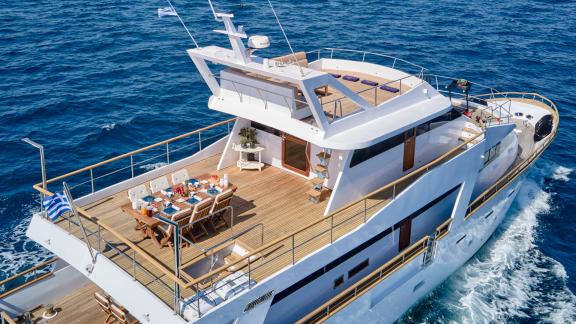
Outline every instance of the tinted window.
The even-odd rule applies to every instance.
[[[353,167],[386,151],[403,143],[404,139],[404,134],[402,133],[366,148],[355,150],[351,160],[350,167]],[[435,128],[443,125],[447,122],[455,119],[461,116],[462,114],[453,108],[452,110],[440,116],[421,124],[416,127],[416,136],[421,135]]]
[[[252,121],[251,123],[251,127],[256,129],[259,130],[272,134],[276,136],[280,136],[281,135],[280,131],[272,127],[268,126]]]

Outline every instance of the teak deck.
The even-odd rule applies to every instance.
[[[98,286],[92,283],[87,283],[73,292],[54,302],[53,304],[58,313],[53,319],[43,319],[42,317],[44,310],[41,306],[32,311],[33,319],[33,323],[65,324],[72,323],[101,324],[106,318],[105,314],[100,308],[94,298],[94,293],[101,290]]]
[[[229,174],[230,181],[238,187],[231,204],[234,209],[234,225],[232,229],[221,230],[217,233],[212,232],[210,237],[200,239],[197,244],[203,248],[208,248],[256,224],[263,223],[264,233],[264,244],[272,241],[322,217],[326,207],[327,201],[315,204],[309,202],[306,193],[312,184],[307,179],[268,165],[260,172],[256,170],[247,170],[241,171],[235,166],[216,172],[216,166],[221,155],[216,155],[188,166],[188,172],[191,177],[206,173]],[[154,257],[169,269],[173,271],[175,263],[173,249],[168,247],[160,248],[153,244],[151,239],[142,240],[140,233],[134,229],[135,222],[133,218],[122,211],[121,206],[129,202],[126,190],[84,206],[102,222],[110,226]],[[109,247],[104,254],[118,264],[130,274],[135,273],[139,281],[145,285],[168,304],[172,304],[173,294],[137,267],[134,269],[131,260]],[[237,239],[254,250],[261,246],[261,229],[257,227]],[[193,246],[182,247],[181,265],[202,255],[201,251]],[[140,260],[136,254],[137,262],[166,283],[167,287],[172,287],[173,283],[162,275],[160,271],[144,260]],[[266,266],[265,273],[258,271],[258,277],[264,277],[273,274],[277,269]],[[118,242],[117,238],[102,230],[102,238],[110,242]],[[132,251],[119,241],[115,247],[132,255]],[[84,224],[90,231],[96,231],[96,226],[84,220]],[[68,222],[62,219],[58,224],[67,230]],[[181,293],[185,298],[193,294],[192,289]],[[72,232],[80,238],[82,234],[72,225]],[[92,244],[97,244],[96,238],[90,237]],[[309,246],[311,250],[318,246]]]
[[[322,69],[323,72],[339,74],[342,76],[337,80],[364,99],[369,103],[377,106],[382,103],[409,90],[411,87],[404,82],[400,85],[400,81],[389,83],[393,80],[383,78],[354,71]],[[358,110],[358,105],[353,102],[335,89],[329,88],[327,96],[318,96],[321,102],[325,113],[328,117],[333,118],[334,104],[334,100],[341,99],[342,111],[342,116],[346,116]],[[379,88],[383,84],[399,89],[398,93],[392,93]],[[360,80],[354,82],[342,79],[346,75],[358,77]],[[377,82],[379,86],[372,86],[361,83],[362,80],[367,80]],[[338,108],[337,113],[339,118],[340,107]]]

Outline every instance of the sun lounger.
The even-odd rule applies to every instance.
[[[386,85],[383,85],[379,87],[381,88],[379,89],[384,90],[392,93],[396,93],[399,92],[399,89]]]
[[[347,81],[356,82],[360,80],[361,79],[355,76],[346,75],[341,78]]]
[[[372,86],[376,86],[380,83],[374,81],[368,80],[362,80],[361,83],[367,85]]]

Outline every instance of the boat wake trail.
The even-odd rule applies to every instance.
[[[465,265],[404,317],[402,321],[415,322],[456,322],[460,323],[475,322],[515,322],[537,317],[545,322],[564,323],[576,321],[576,297],[567,286],[568,277],[564,268],[559,262],[541,252],[537,245],[539,238],[539,217],[545,217],[553,208],[551,204],[552,194],[543,190],[543,179],[547,178],[562,181],[569,181],[570,169],[555,165],[534,168],[522,186],[515,201],[499,229],[483,248]]]
[[[0,263],[2,266],[0,269],[0,278],[6,278],[28,268],[33,265],[40,263],[47,260],[52,256],[50,252],[41,247],[26,236],[26,230],[32,214],[39,211],[39,207],[27,206],[22,206],[23,209],[31,211],[30,216],[23,219],[19,219],[17,224],[10,226],[10,231],[0,231],[0,240],[3,244],[0,244]],[[8,288],[0,285],[0,293]]]

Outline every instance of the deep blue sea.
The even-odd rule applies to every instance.
[[[314,0],[302,1],[272,0],[296,51],[324,47],[359,49],[396,55],[424,66],[434,73],[465,78],[495,87],[500,90],[540,92],[555,101],[561,113],[560,131],[556,140],[530,172],[527,181],[502,226],[486,245],[461,269],[408,313],[402,322],[576,322],[576,182],[575,178],[576,104],[576,1],[511,0],[507,1],[374,1]],[[19,140],[27,136],[46,146],[48,176],[53,177],[99,161],[212,123],[227,117],[207,109],[208,90],[185,52],[193,44],[175,17],[157,17],[157,8],[167,6],[163,1],[67,1],[26,0],[0,4],[0,279],[50,257],[49,253],[25,237],[25,230],[32,213],[38,209],[32,184],[40,181],[40,165],[37,151]],[[216,1],[219,11],[233,11],[239,24],[245,25],[248,34],[268,34],[273,47],[259,53],[267,57],[289,52],[265,0]],[[174,0],[174,4],[201,45],[226,44],[225,38],[211,30],[222,27],[212,19],[207,2]]]

